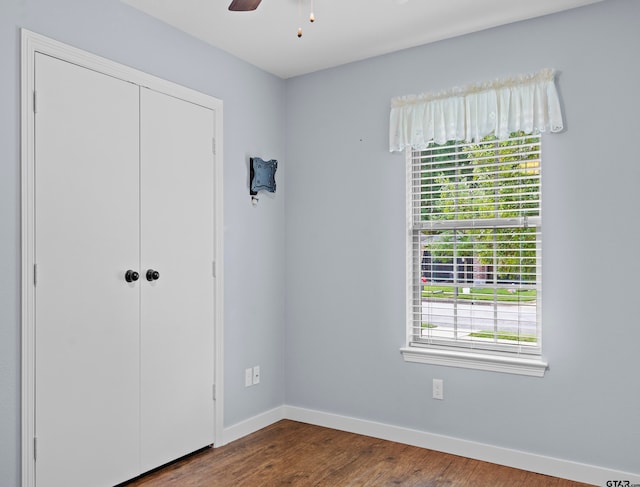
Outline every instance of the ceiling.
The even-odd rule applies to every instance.
[[[561,11],[603,0],[263,0],[257,10],[250,12],[228,12],[229,0],[122,0],[123,2],[281,78],[288,78],[395,51],[526,19]],[[314,3],[315,23],[309,23],[310,1]],[[297,38],[298,26],[303,28],[303,37]]]

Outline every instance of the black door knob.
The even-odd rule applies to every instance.
[[[159,272],[152,269],[149,269],[146,273],[146,279],[149,281],[153,281],[158,280],[160,276]]]
[[[125,274],[125,280],[128,282],[133,282],[138,280],[139,278],[139,274],[136,272],[132,270],[127,270]]]

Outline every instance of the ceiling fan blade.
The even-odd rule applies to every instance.
[[[233,0],[229,6],[229,11],[251,11],[256,9],[261,2],[261,0]]]

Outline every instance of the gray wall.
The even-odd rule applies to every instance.
[[[639,474],[638,437],[640,432],[639,319],[637,315],[640,236],[637,223],[640,200],[640,165],[637,136],[640,131],[639,90],[640,1],[613,0],[592,6],[461,37],[289,80],[287,84],[287,145],[286,404],[310,408]],[[405,336],[404,245],[404,155],[388,154],[388,117],[391,97],[437,90],[538,70],[545,67],[556,67],[565,116],[565,132],[543,137],[543,286],[543,348],[551,367],[543,379],[469,370],[404,363],[399,352]],[[431,400],[431,378],[444,378],[445,401]]]
[[[231,425],[282,404],[284,399],[283,345],[284,317],[284,256],[285,136],[284,132],[285,82],[161,23],[115,0],[1,0],[0,8],[0,149],[0,486],[19,486],[20,472],[20,117],[20,27],[25,28],[216,97],[224,101],[224,165],[225,269],[226,273],[225,308],[225,425]],[[251,154],[280,160],[277,197],[262,197],[257,208],[252,207],[248,193],[248,158]],[[261,364],[262,380],[260,386],[244,389],[244,368]]]

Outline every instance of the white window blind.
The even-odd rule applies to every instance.
[[[489,135],[477,143],[449,142],[441,145],[431,144],[426,150],[413,150],[409,156],[411,251],[411,290],[410,345],[416,347],[450,346],[527,354],[540,354],[541,256],[541,214],[540,210],[541,182],[540,135],[524,135],[520,132],[503,141]]]

